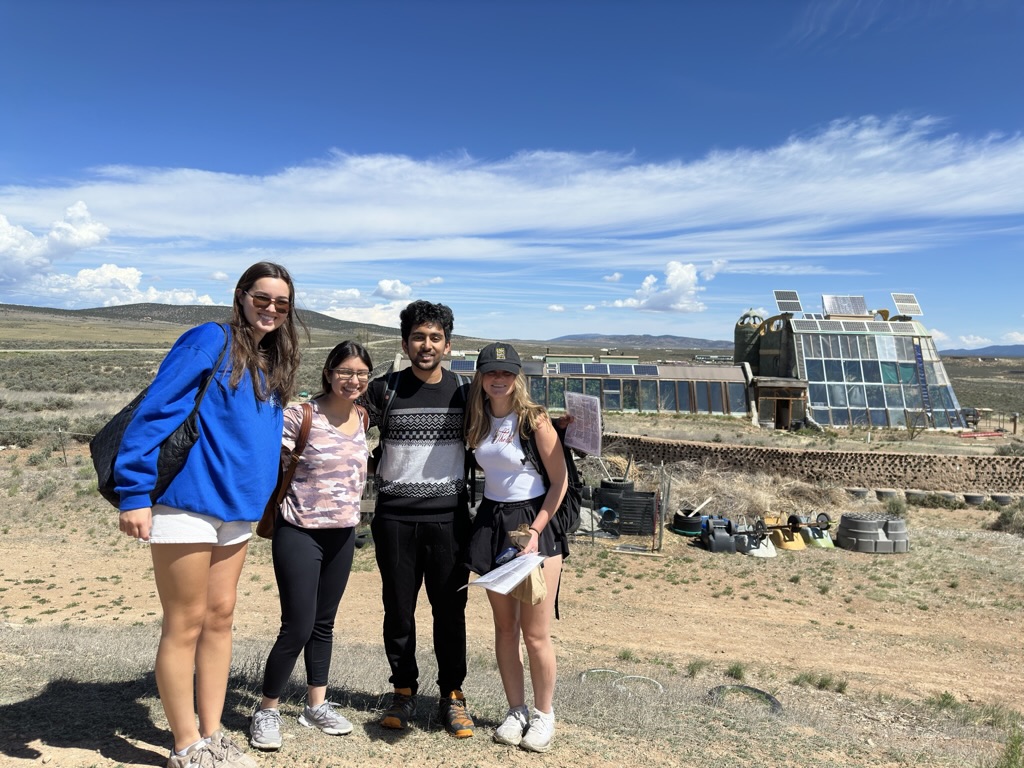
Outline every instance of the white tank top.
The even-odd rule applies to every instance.
[[[521,443],[518,414],[513,413],[501,418],[490,416],[491,425],[489,434],[475,449],[476,461],[485,473],[484,496],[496,502],[524,501],[544,495],[546,491],[543,479],[531,462],[525,459]]]

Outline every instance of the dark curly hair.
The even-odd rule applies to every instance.
[[[444,304],[437,304],[422,300],[418,300],[409,304],[400,314],[400,320],[401,334],[403,341],[408,342],[413,328],[425,324],[435,324],[444,330],[446,342],[450,342],[454,324],[454,316],[452,310]]]

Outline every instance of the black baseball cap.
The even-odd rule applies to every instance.
[[[482,373],[493,371],[506,371],[518,375],[522,367],[518,353],[510,344],[503,342],[495,342],[483,348],[478,355],[476,363],[476,370]]]

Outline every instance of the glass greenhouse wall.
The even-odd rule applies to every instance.
[[[808,409],[814,420],[823,425],[844,426],[947,428],[965,428],[957,399],[932,339],[919,321],[907,320],[898,322],[800,319],[790,321],[799,377],[808,383]]]

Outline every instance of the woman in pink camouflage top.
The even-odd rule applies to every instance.
[[[279,702],[300,652],[304,652],[307,688],[306,705],[298,723],[333,736],[351,733],[352,724],[335,710],[326,697],[335,618],[352,566],[356,527],[360,520],[360,502],[366,478],[368,453],[362,411],[355,401],[365,393],[372,365],[369,354],[358,342],[344,341],[329,353],[322,374],[322,392],[312,400],[313,414],[308,439],[276,522],[272,548],[274,566],[281,604],[282,620],[279,634],[266,662],[260,707],[253,714],[250,729],[250,744],[261,750],[278,750],[282,744]],[[301,426],[302,406],[297,404],[285,410],[282,455],[291,453]]]

